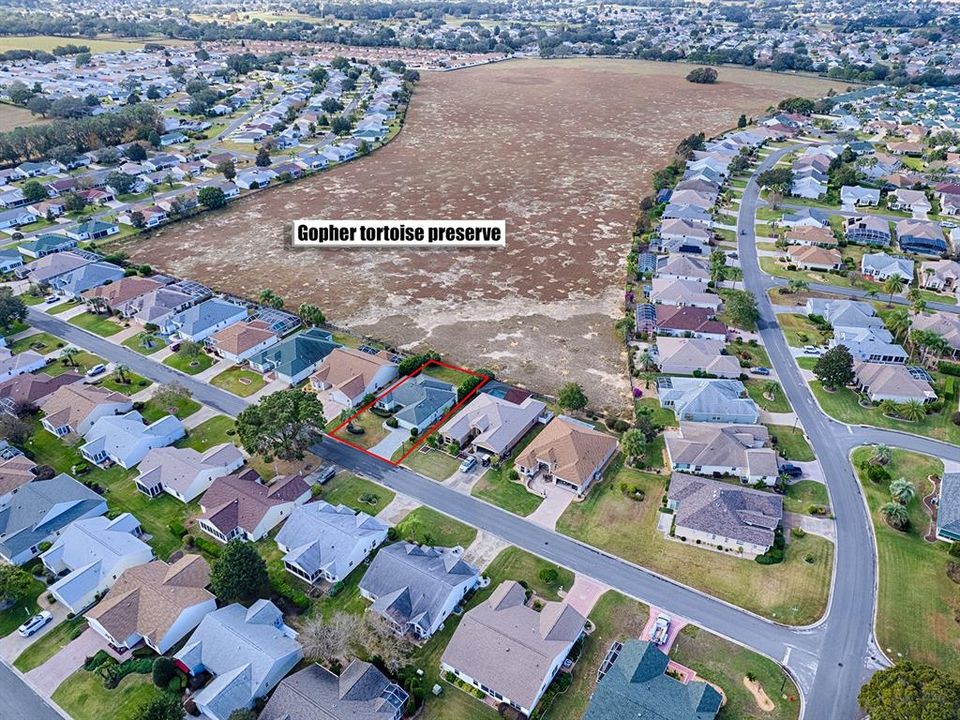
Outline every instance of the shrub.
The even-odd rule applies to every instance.
[[[173,520],[168,524],[168,528],[172,534],[181,539],[187,534],[187,530],[182,523],[177,520]]]
[[[956,425],[960,426],[960,412],[953,412],[951,415],[951,422]]]
[[[154,660],[152,670],[152,678],[155,685],[160,688],[167,687],[173,679],[177,677],[177,669],[172,660],[161,655]]]
[[[803,528],[797,527],[792,529],[791,533],[794,538],[802,538],[806,536],[806,532]]]
[[[310,605],[310,601],[306,594],[290,585],[284,578],[280,577],[271,579],[270,583],[273,590],[276,594],[285,599],[301,610],[305,610]]]
[[[221,554],[222,546],[215,542],[207,538],[199,536],[195,538],[195,544],[198,549],[211,555],[217,557]]]
[[[950,546],[948,551],[950,556],[955,557],[960,557],[960,542],[953,542]]]
[[[395,417],[391,417],[386,420],[386,425],[391,428],[397,428],[399,424],[397,419]]]

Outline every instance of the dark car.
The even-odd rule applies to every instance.
[[[765,367],[756,367],[751,370],[751,372],[757,375],[765,376],[769,376],[771,373],[770,369]]]
[[[803,472],[802,468],[789,463],[783,463],[779,469],[782,474],[789,476],[787,477],[796,478],[802,476]]]

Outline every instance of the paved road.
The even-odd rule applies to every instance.
[[[0,720],[63,720],[63,716],[52,707],[45,699],[40,696],[28,685],[4,662],[0,662],[0,686],[3,696],[0,702]]]
[[[882,293],[878,296],[871,296],[869,292],[861,289],[817,283],[808,283],[810,290],[856,299],[874,300],[879,299],[897,305],[911,307],[913,303],[901,295],[894,295],[891,300],[887,294]],[[927,310],[936,310],[960,315],[960,306],[936,302],[927,302],[926,306]],[[786,286],[787,282],[784,278],[766,276],[764,287]]]

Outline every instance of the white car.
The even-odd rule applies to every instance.
[[[106,371],[106,366],[103,364],[97,364],[92,367],[86,372],[86,376],[90,378],[98,376],[102,374]]]
[[[52,614],[48,611],[44,610],[31,618],[18,628],[18,633],[23,637],[30,637],[38,631],[53,619]]]
[[[466,458],[460,465],[459,468],[460,472],[464,472],[465,473],[470,471],[477,465],[477,461],[476,457],[471,455]]]
[[[808,355],[819,356],[824,352],[819,348],[811,345],[803,346],[803,353]]]
[[[658,646],[664,645],[669,638],[670,632],[671,620],[670,616],[663,614],[659,614],[656,619],[654,626],[651,632],[651,639],[654,644]]]

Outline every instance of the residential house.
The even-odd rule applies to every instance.
[[[81,295],[88,290],[110,284],[124,278],[124,270],[119,266],[108,262],[96,261],[85,265],[50,280],[49,284],[51,291],[69,299],[80,299]]]
[[[731,355],[723,354],[724,342],[718,339],[689,337],[672,337],[658,336],[656,340],[657,361],[661,372],[665,374],[688,375],[699,374],[727,378],[739,378],[743,371],[737,358]]]
[[[898,276],[908,285],[913,282],[914,262],[906,258],[892,256],[882,252],[880,253],[867,253],[863,255],[861,263],[861,270],[864,276],[879,282],[883,282],[893,276]]]
[[[131,514],[125,512],[112,519],[102,516],[86,518],[72,522],[40,557],[45,567],[60,579],[48,587],[49,592],[72,613],[78,614],[95,602],[101,594],[106,592],[126,569],[153,560],[153,552],[150,546],[141,539],[142,531],[139,521]]]
[[[726,340],[728,332],[727,326],[715,318],[715,312],[705,308],[685,307],[665,305],[649,306],[654,309],[653,328],[658,335],[664,335],[674,337],[688,337],[713,339],[721,342],[721,346]]]
[[[279,342],[279,336],[267,323],[260,320],[252,320],[248,322],[239,322],[229,325],[207,337],[205,343],[215,354],[236,364],[241,364],[251,357],[263,351]]]
[[[51,394],[41,400],[38,404],[44,414],[40,422],[46,430],[59,438],[71,433],[86,435],[97,421],[103,418],[131,411],[133,406],[132,400],[124,395],[95,386],[77,383],[60,386]]]
[[[198,625],[206,615],[216,610],[216,597],[206,589],[210,581],[210,566],[200,555],[187,554],[170,563],[157,560],[128,568],[121,574],[101,602],[85,614],[89,626],[103,637],[113,647],[121,651],[133,648],[142,643],[159,654],[167,653]]]
[[[248,362],[253,369],[263,373],[273,372],[277,379],[290,385],[296,385],[314,372],[324,358],[341,345],[334,342],[331,333],[315,328],[309,328],[286,338],[262,351],[249,357]]]
[[[9,249],[0,249],[0,273],[7,273],[23,265],[23,259],[19,251],[15,249],[7,248]]]
[[[48,285],[54,279],[71,272],[85,265],[102,260],[101,256],[90,252],[79,250],[71,250],[46,255],[16,269],[17,277],[26,278],[36,285]]]
[[[856,244],[863,244],[878,247],[886,247],[890,245],[891,235],[888,221],[882,217],[869,215],[857,217],[850,217],[845,220],[844,227],[844,234],[847,241]]]
[[[267,486],[252,470],[237,474],[232,474],[215,479],[201,500],[202,514],[198,521],[199,527],[222,543],[236,538],[257,541],[290,515],[296,506],[303,505],[310,497],[310,487],[301,474],[277,477]]]
[[[908,368],[901,364],[862,362],[855,367],[855,383],[859,390],[873,402],[878,403],[887,400],[899,403],[903,403],[915,401],[923,403],[932,402],[937,399],[936,393],[927,380],[914,376]]]
[[[842,268],[843,260],[839,251],[815,246],[807,246],[795,245],[787,248],[787,253],[790,263],[802,269],[807,270],[833,271]]]
[[[583,634],[586,619],[567,603],[546,601],[539,612],[527,605],[525,589],[518,582],[506,581],[498,586],[486,601],[466,612],[442,655],[440,668],[498,701],[510,705],[525,715],[530,715],[556,675],[575,644]]]
[[[914,215],[914,218],[925,218],[932,208],[931,203],[926,194],[923,190],[918,190],[898,188],[891,195],[888,199],[888,207],[894,210],[909,211]]]
[[[755,402],[747,396],[745,385],[738,380],[677,377],[663,376],[657,378],[657,394],[661,407],[673,410],[678,420],[732,424],[756,424],[759,420],[759,410]]]
[[[181,670],[194,677],[204,672],[213,676],[212,680],[192,697],[198,709],[211,720],[227,720],[233,711],[252,707],[256,700],[267,695],[304,656],[293,630],[285,625],[282,612],[268,600],[260,599],[248,608],[236,603],[207,613],[181,650],[174,655],[174,661]]]
[[[560,415],[551,420],[544,429],[515,459],[515,469],[528,482],[539,476],[541,481],[575,491],[580,496],[584,495],[594,481],[599,480],[606,466],[617,453],[618,445],[616,438],[603,432],[596,430],[593,426],[566,416]]]
[[[937,255],[947,252],[948,247],[941,227],[937,222],[925,220],[905,219],[896,223],[896,231],[898,243],[901,251]]]
[[[235,184],[242,189],[255,189],[265,187],[271,182],[277,178],[279,174],[268,168],[252,168],[238,172],[234,180]]]
[[[708,228],[701,224],[682,219],[664,219],[658,231],[660,250],[664,252],[675,252],[705,255],[709,253],[709,246],[712,234]]]
[[[397,632],[421,639],[429,638],[442,627],[446,619],[480,581],[480,570],[462,560],[462,548],[430,547],[401,542],[384,547],[378,552],[359,583],[360,594],[372,603],[370,610],[386,618]]]
[[[707,260],[694,255],[675,253],[664,256],[656,256],[656,274],[658,278],[669,278],[707,284],[711,278],[710,266]]]
[[[723,302],[719,295],[706,291],[706,286],[700,282],[674,278],[655,277],[652,281],[652,285],[650,293],[650,301],[656,304],[662,304],[686,307],[695,307],[706,308],[714,312],[718,311]]]
[[[163,287],[163,283],[150,278],[135,276],[121,278],[115,282],[90,289],[82,293],[83,299],[89,304],[103,304],[110,312],[126,317],[132,314],[131,307],[137,299]],[[94,300],[98,297],[102,300]]]
[[[28,208],[21,207],[7,210],[0,212],[0,229],[14,228],[29,224],[38,220],[39,216],[35,215],[33,211]]]
[[[439,428],[439,432],[445,443],[456,442],[461,449],[472,449],[497,458],[505,458],[523,437],[539,422],[546,422],[549,416],[546,405],[530,396],[518,403],[486,393],[480,393]]]
[[[789,228],[811,227],[818,228],[824,228],[828,225],[821,216],[815,211],[809,208],[801,208],[793,212],[786,213],[779,222],[782,227]]]
[[[65,235],[75,240],[82,241],[97,240],[117,234],[121,231],[117,223],[110,221],[110,222],[97,219],[84,222],[72,228],[64,230]]]
[[[202,453],[192,448],[159,447],[151,449],[139,464],[139,474],[135,481],[137,490],[151,498],[166,492],[184,503],[189,503],[205,492],[215,480],[239,470],[244,464],[244,456],[233,444],[224,443],[209,448]]]
[[[664,433],[666,447],[672,470],[717,477],[726,475],[736,477],[746,484],[761,482],[771,486],[775,483],[779,474],[776,452],[770,448],[769,432],[765,426],[754,424],[739,424],[723,425],[708,423],[680,421],[678,430],[669,430]]]
[[[840,195],[842,206],[847,210],[862,206],[871,206],[875,207],[879,205],[880,197],[880,189],[868,188],[857,186],[842,186]]]
[[[242,320],[247,317],[247,308],[241,305],[217,298],[211,298],[167,317],[160,325],[161,332],[172,336],[178,340],[201,342],[214,333]]]
[[[951,259],[934,260],[920,263],[919,280],[921,287],[936,291],[956,294],[960,288],[960,263]]]
[[[669,720],[714,720],[724,702],[724,697],[710,684],[701,680],[689,680],[679,677],[668,668],[669,657],[651,642],[629,639],[622,643],[615,641],[602,665],[599,678],[582,720],[622,720],[626,718],[645,718]]]
[[[6,381],[15,377],[43,369],[46,365],[47,361],[46,357],[36,352],[29,350],[15,354],[6,348],[0,347],[0,382]]]
[[[47,480],[36,480],[24,485],[16,492],[3,499],[0,509],[0,558],[13,565],[22,565],[39,554],[41,544],[54,541],[73,521],[103,515],[107,512],[107,503],[101,496],[64,473]]]
[[[143,325],[150,324],[160,326],[168,318],[199,300],[199,297],[181,288],[170,285],[161,287],[137,296],[125,304],[122,310],[123,317],[131,317],[137,322]]]
[[[960,318],[956,314],[940,311],[912,315],[912,329],[917,330],[928,331],[940,336],[947,342],[950,349],[947,354],[956,359],[960,355]]]
[[[338,676],[321,665],[314,663],[282,680],[260,714],[258,720],[402,720],[409,697],[406,691],[388,678],[377,668],[369,663],[354,659]]]
[[[17,248],[22,255],[32,258],[37,259],[53,253],[65,251],[75,248],[78,244],[76,240],[66,235],[54,233],[49,233],[42,235],[38,235],[19,244]]]
[[[179,419],[172,415],[166,415],[147,425],[139,411],[132,410],[122,415],[109,415],[99,418],[84,436],[86,443],[80,447],[81,455],[93,463],[101,466],[111,462],[128,469],[137,465],[151,449],[170,445],[185,436],[185,429]]]
[[[34,461],[28,458],[15,448],[8,445],[7,450],[16,450],[16,454],[9,457],[0,457],[0,507],[6,506],[11,499],[13,494],[26,484],[35,480],[38,466]]]
[[[382,353],[376,354],[366,353],[352,348],[338,347],[324,358],[310,378],[310,386],[322,402],[328,417],[336,417],[341,411],[359,406],[365,397],[376,394],[398,377],[398,365]]]
[[[378,397],[375,407],[386,412],[392,412],[400,427],[410,430],[415,429],[421,433],[443,418],[444,414],[457,403],[457,389],[452,385],[421,373],[396,385],[388,392]]]
[[[822,174],[818,177],[815,173],[808,175],[798,175],[794,177],[791,186],[790,194],[797,197],[801,197],[807,199],[817,199],[827,194],[828,188],[826,179]]]
[[[832,248],[837,246],[838,242],[831,229],[826,227],[803,225],[788,228],[785,232],[784,237],[787,243],[803,246],[815,246],[819,247]]]
[[[960,542],[960,473],[954,472],[947,472],[942,475],[939,489],[936,520],[937,538],[946,542]]]
[[[341,582],[367,558],[371,552],[387,538],[388,526],[364,512],[357,512],[344,505],[335,506],[319,501],[294,508],[289,518],[276,536],[277,547],[284,553],[283,563],[288,572],[311,584],[323,581],[331,583]]]

